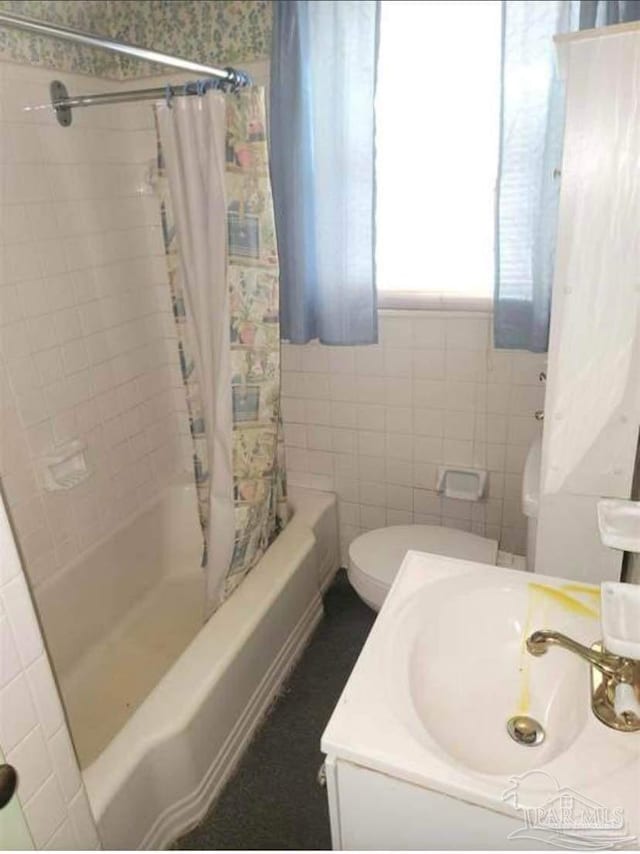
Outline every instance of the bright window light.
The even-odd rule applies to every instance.
[[[376,258],[378,289],[382,297],[402,292],[443,297],[489,298],[493,291],[494,263],[494,210],[499,141],[500,66],[501,49],[501,3],[496,0],[476,2],[382,0],[380,42],[376,104],[377,140],[377,219]]]

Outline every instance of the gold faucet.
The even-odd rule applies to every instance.
[[[599,643],[589,647],[583,645],[563,634],[552,630],[540,630],[532,633],[526,642],[528,652],[536,657],[546,653],[549,647],[555,645],[565,649],[581,657],[591,665],[592,685],[592,709],[597,718],[608,726],[619,731],[630,732],[640,731],[640,717],[632,711],[616,711],[616,691],[620,685],[630,685],[638,704],[640,701],[640,661],[616,655],[603,649]]]

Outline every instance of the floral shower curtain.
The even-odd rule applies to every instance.
[[[209,90],[204,96],[183,98],[157,107],[159,187],[166,256],[193,444],[193,456],[200,520],[203,531],[209,614],[234,590],[284,525],[287,511],[284,457],[280,412],[279,274],[265,129],[264,90],[252,87],[230,94]],[[222,161],[220,193],[204,192],[212,186],[211,175]],[[188,219],[180,202],[186,195],[199,215]],[[215,248],[217,229],[222,229],[226,259]],[[230,423],[226,440],[220,422],[228,410]],[[189,259],[207,254],[199,270]],[[202,225],[210,220],[214,238]],[[197,166],[193,180],[188,180],[195,159]],[[215,270],[222,261],[223,275],[218,277]],[[219,321],[225,326],[211,335]],[[230,522],[226,508],[232,507]]]

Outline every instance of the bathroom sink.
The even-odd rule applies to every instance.
[[[562,632],[588,646],[600,640],[599,587],[427,553],[408,552],[322,738],[322,750],[334,759],[434,792],[520,820],[524,811],[552,804],[568,792],[574,801],[595,810],[605,807],[625,817],[621,834],[640,834],[640,738],[605,727],[591,711],[590,669],[587,663],[558,646],[537,658],[525,651],[525,639],[534,631],[547,628]],[[513,735],[530,734],[519,726],[522,718],[534,722],[534,740],[513,738],[506,726],[511,722]]]
[[[523,576],[524,583],[464,575],[431,584],[408,603],[405,613],[399,619],[394,658],[403,660],[405,670],[398,683],[399,700],[414,713],[408,715],[409,724],[419,739],[424,729],[447,755],[470,768],[488,774],[518,773],[541,766],[568,748],[583,729],[589,714],[589,668],[578,658],[565,652],[535,659],[524,648],[524,640],[536,627],[562,625],[568,633],[590,643],[598,638],[597,600],[591,588],[565,590],[533,582],[530,576]],[[532,718],[543,727],[544,739],[534,747],[516,742],[507,732],[507,722],[518,715]],[[398,680],[398,669],[391,667],[392,680]]]

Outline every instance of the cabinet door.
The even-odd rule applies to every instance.
[[[335,783],[337,794],[337,810],[331,812],[332,822],[339,819],[339,835],[332,831],[334,849],[339,843],[343,850],[452,850],[459,849],[482,850],[498,850],[531,849],[531,840],[509,838],[509,834],[522,828],[523,821],[503,815],[350,763],[338,760],[336,764]],[[546,847],[539,843],[535,843],[535,847]]]

